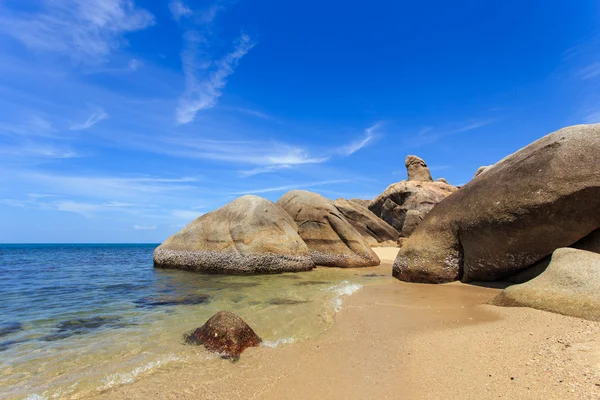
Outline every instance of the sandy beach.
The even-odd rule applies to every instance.
[[[114,399],[137,399],[158,398],[181,399],[358,399],[372,398],[393,399],[479,399],[486,398],[553,399],[598,399],[600,395],[600,323],[592,322],[526,308],[502,308],[484,304],[496,295],[500,289],[457,283],[442,285],[409,284],[390,278],[381,284],[366,287],[354,295],[347,297],[333,327],[315,338],[274,348],[249,348],[236,364],[216,358],[211,361],[213,368],[195,368],[193,357],[183,366],[160,369],[131,383],[101,393],[97,398]],[[396,248],[378,248],[377,252],[382,260],[381,266],[365,270],[389,275]]]

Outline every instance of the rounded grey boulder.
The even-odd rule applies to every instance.
[[[315,265],[310,256],[308,248],[298,234],[298,227],[292,218],[276,204],[260,197],[249,195],[239,198],[219,209],[201,216],[186,226],[183,230],[169,238],[154,251],[154,266],[161,268],[171,268],[211,273],[236,274],[254,274],[305,271],[312,269]]]

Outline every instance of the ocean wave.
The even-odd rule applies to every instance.
[[[102,381],[103,386],[98,389],[102,391],[109,389],[119,385],[133,383],[137,377],[137,376],[141,374],[162,366],[171,362],[184,360],[183,358],[171,354],[156,360],[152,361],[144,365],[138,367],[129,372],[123,373],[117,373],[106,376]]]
[[[334,293],[338,296],[331,300],[331,304],[333,307],[336,313],[340,311],[343,303],[342,297],[345,296],[351,295],[362,289],[363,285],[356,283],[351,283],[347,281],[343,281],[342,283],[330,287],[324,290],[326,290]]]
[[[295,339],[291,337],[287,337],[289,338],[284,338],[278,339],[271,341],[263,341],[261,345],[262,347],[275,348],[279,346],[280,345],[290,344],[295,342]]]

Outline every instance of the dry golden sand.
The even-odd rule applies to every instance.
[[[119,387],[103,393],[98,397],[109,399],[147,399],[152,398],[187,399],[489,399],[600,399],[600,324],[526,308],[501,308],[483,304],[497,293],[498,289],[459,284],[437,285],[408,284],[390,278],[389,283],[367,287],[351,297],[347,297],[333,327],[319,337],[274,349],[264,348],[249,348],[237,364],[217,359],[209,368],[191,365],[159,371],[132,384]],[[376,249],[383,261],[381,267],[366,269],[389,274],[395,249]]]

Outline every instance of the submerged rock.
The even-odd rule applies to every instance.
[[[177,296],[165,295],[160,295],[145,297],[134,302],[140,306],[146,307],[161,306],[190,305],[203,304],[209,302],[211,298],[209,295],[199,294],[190,294],[188,295]]]
[[[16,332],[23,330],[23,325],[19,322],[4,322],[0,323],[0,337],[3,337]]]
[[[399,238],[399,234],[394,228],[378,217],[367,208],[362,205],[355,202],[340,198],[334,201],[334,205],[343,215],[346,219],[365,239],[369,245],[374,246],[378,244],[389,242],[396,242]]]
[[[304,304],[310,302],[306,300],[300,300],[288,298],[274,298],[270,300],[266,303],[273,305],[291,305]]]
[[[186,337],[186,342],[190,344],[204,345],[207,350],[219,353],[224,358],[239,359],[240,355],[246,348],[260,345],[261,339],[244,320],[232,312],[226,311],[221,311],[213,316],[202,326]]]
[[[586,251],[568,248],[561,248],[554,252],[550,263],[544,272],[537,277],[525,283],[508,287],[492,300],[492,304],[503,306],[528,307],[591,320],[600,321],[600,254]]]
[[[172,236],[154,251],[154,263],[156,267],[180,269],[212,273],[235,274],[251,274],[308,271],[314,267],[308,248],[298,234],[298,227],[292,218],[276,204],[260,197],[250,195],[239,198],[217,210],[203,215],[189,224],[180,232]]]
[[[300,236],[305,242],[309,249],[310,255],[316,265],[335,267],[363,267],[379,265],[380,261],[363,237],[346,219],[334,205],[333,202],[316,193],[300,190],[293,190],[281,197],[277,202],[297,223]]]
[[[549,134],[497,163],[436,206],[400,250],[394,264],[393,276],[406,281],[439,283],[461,279],[465,281],[490,281],[504,278],[527,268],[550,254],[557,248],[569,246],[600,227],[600,174],[598,170],[600,163],[600,124],[574,126]]]
[[[121,317],[115,316],[96,316],[94,317],[82,318],[67,320],[61,322],[55,326],[56,331],[52,333],[39,338],[39,340],[50,342],[64,339],[76,335],[88,334],[100,328],[109,327],[118,328],[126,325],[120,323]]]

